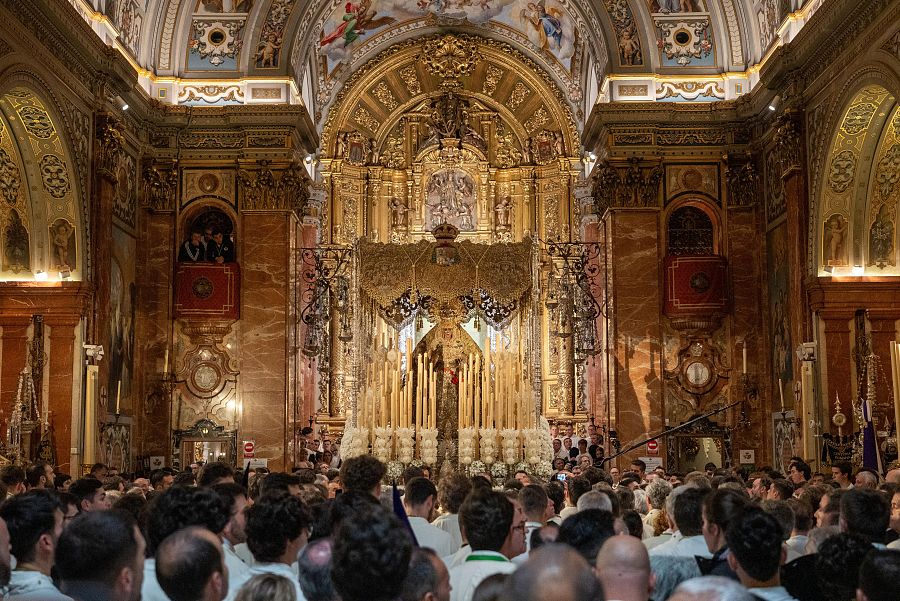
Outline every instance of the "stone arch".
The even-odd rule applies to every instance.
[[[14,144],[21,164],[19,173],[21,194],[16,203],[5,202],[5,208],[19,207],[16,211],[27,216],[27,224],[23,224],[28,231],[29,274],[20,270],[15,279],[31,279],[34,272],[43,271],[53,280],[61,271],[74,280],[87,279],[88,254],[83,182],[78,176],[78,164],[74,156],[69,130],[56,100],[41,81],[31,74],[15,73],[0,80],[0,107],[4,128],[2,144],[6,145],[8,155]],[[8,210],[1,218],[3,235],[2,277],[11,276],[7,263],[8,238],[7,233],[11,214]]]
[[[806,146],[810,149],[808,158],[810,191],[809,256],[808,265],[812,274],[834,273],[846,268],[848,273],[856,263],[861,265],[865,210],[873,159],[885,123],[900,95],[900,80],[893,71],[878,63],[869,63],[848,74],[839,93],[809,110],[808,124],[809,138]],[[841,235],[844,248],[836,248],[844,254],[844,259],[826,256],[834,252],[833,232]],[[846,221],[846,233],[841,234],[836,215]]]

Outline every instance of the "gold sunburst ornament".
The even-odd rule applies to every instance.
[[[477,44],[466,36],[447,35],[426,42],[420,59],[433,75],[449,79],[455,79],[470,74],[481,59]]]

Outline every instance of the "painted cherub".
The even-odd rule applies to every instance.
[[[638,41],[635,36],[635,31],[630,27],[622,31],[621,38],[619,45],[620,58],[623,65],[633,65],[640,61],[640,46]]]
[[[277,67],[278,55],[282,46],[281,42],[278,35],[274,33],[270,33],[259,44],[256,56],[257,66],[262,68],[269,67]]]

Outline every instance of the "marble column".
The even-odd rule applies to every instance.
[[[79,473],[78,467],[70,464],[71,450],[73,446],[72,433],[73,393],[72,388],[75,377],[74,356],[75,328],[80,324],[80,317],[75,315],[70,317],[54,316],[45,319],[45,324],[50,327],[49,336],[50,343],[49,354],[49,365],[50,373],[48,394],[49,402],[50,420],[55,440],[55,449],[57,464],[55,471],[72,474]]]
[[[661,430],[664,423],[661,371],[662,336],[661,319],[661,302],[662,278],[659,247],[659,213],[657,209],[611,209],[603,218],[609,255],[611,310],[611,353],[613,388],[612,409],[619,438],[623,445]],[[619,465],[626,465],[630,459],[639,456],[641,449],[637,449],[619,460]]]
[[[876,399],[887,407],[892,392],[890,342],[897,340],[897,322],[900,317],[900,309],[867,309],[867,317],[870,325],[871,343],[872,351],[880,361],[880,370],[876,372]],[[884,425],[884,415],[875,415],[877,429]],[[887,417],[889,422],[894,423],[893,410]]]
[[[732,368],[729,386],[731,390],[730,398],[733,403],[745,396],[741,380],[743,365],[743,346],[737,342],[742,339],[747,349],[747,372],[757,385],[768,381],[766,355],[768,346],[764,331],[763,317],[766,313],[763,309],[763,259],[758,249],[765,245],[760,232],[759,213],[756,207],[731,207],[728,212],[727,231],[728,248],[727,253],[732,295],[732,324],[730,342],[730,364]],[[771,411],[772,401],[767,395],[759,395],[757,405],[749,407],[750,428],[735,430],[733,449],[755,449],[758,464],[768,463],[772,447],[767,417]],[[731,423],[735,423],[740,413],[740,405],[731,411]],[[716,420],[721,422],[724,416],[716,416]]]
[[[827,415],[823,416],[823,431],[830,431],[836,435],[837,427],[830,421],[835,412],[836,397],[840,398],[842,412],[848,419],[847,425],[842,429],[846,435],[853,431],[853,414],[851,403],[853,392],[853,380],[851,368],[852,357],[851,340],[851,323],[854,317],[853,310],[825,310],[818,312],[823,325],[825,359],[824,363],[826,387],[822,394],[827,397]]]
[[[289,272],[292,230],[295,226],[295,218],[291,213],[254,211],[242,213],[243,231],[253,233],[246,236],[241,249],[242,287],[240,346],[241,350],[239,386],[242,411],[240,439],[255,441],[257,458],[268,458],[270,469],[277,471],[285,468],[285,450],[290,428],[288,410],[293,392],[288,387],[289,352],[288,345],[287,317],[292,296],[289,289]]]
[[[0,422],[0,436],[5,442],[6,432],[5,428],[9,421],[17,389],[19,375],[26,364],[28,351],[28,329],[31,323],[31,318],[22,316],[0,316],[0,328],[2,328],[2,335],[0,355],[0,411],[2,411],[2,422]]]
[[[136,338],[140,345],[140,354],[147,359],[144,368],[135,370],[135,384],[140,393],[139,399],[134,408],[135,456],[163,456],[171,459],[170,413],[171,398],[167,395],[162,383],[166,349],[169,349],[169,370],[174,373],[176,354],[171,346],[173,267],[175,251],[172,247],[174,236],[174,214],[170,209],[142,213],[141,220],[140,243],[143,248],[153,248],[153,252],[140,254],[139,261],[144,276],[138,278],[137,311],[142,318],[138,320]]]

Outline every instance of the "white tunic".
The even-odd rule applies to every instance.
[[[494,574],[508,574],[514,572],[517,566],[499,552],[483,551],[474,551],[467,557],[465,562],[455,567],[450,570],[451,596],[451,601],[471,601],[476,587],[486,578]]]

